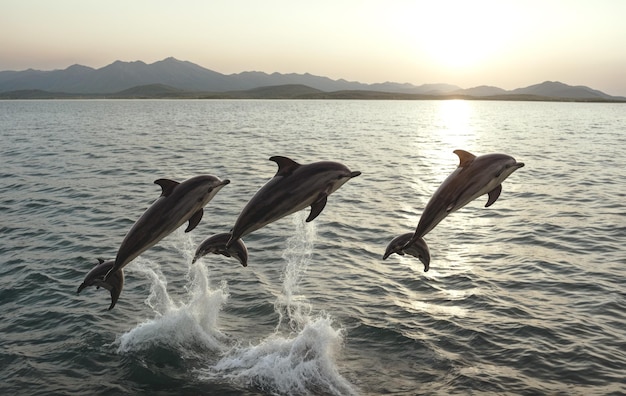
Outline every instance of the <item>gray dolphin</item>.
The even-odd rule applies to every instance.
[[[77,293],[78,294],[85,288],[89,286],[95,286],[98,288],[102,287],[110,291],[111,299],[111,303],[108,309],[109,311],[115,306],[123,288],[124,282],[124,274],[122,269],[109,276],[107,280],[104,280],[104,276],[112,269],[116,261],[112,260],[106,261],[98,259],[99,263],[88,273],[81,284],[78,288]]]
[[[461,208],[478,197],[488,193],[488,199],[485,207],[491,206],[500,196],[502,189],[501,183],[516,170],[524,166],[524,163],[518,162],[512,157],[504,154],[492,154],[477,156],[463,150],[455,150],[454,153],[459,157],[460,163],[456,170],[445,179],[428,202],[422,214],[413,236],[407,243],[405,247],[415,243],[417,239],[421,238],[429,232],[440,222],[451,213]]]
[[[216,194],[221,188],[230,183],[228,179],[223,180],[211,175],[200,175],[186,180],[180,183],[166,179],[159,179],[154,182],[162,187],[162,194],[144,213],[135,223],[126,235],[118,251],[113,268],[105,277],[106,280],[115,272],[122,268],[146,250],[174,231],[187,221],[190,221],[185,232],[193,230],[199,223],[203,215],[203,208]]]
[[[429,249],[423,238],[418,238],[413,242],[407,246],[408,241],[410,241],[414,233],[410,232],[396,237],[389,243],[383,256],[383,260],[387,259],[391,254],[395,253],[402,256],[408,254],[417,258],[424,264],[424,272],[429,271],[430,255]]]
[[[242,210],[231,232],[231,237],[225,246],[230,247],[234,242],[248,234],[288,215],[310,206],[311,210],[306,222],[310,222],[322,212],[326,204],[328,196],[353,177],[359,176],[361,172],[356,171],[352,172],[344,165],[336,162],[324,161],[301,165],[286,157],[280,156],[274,156],[269,159],[278,164],[278,170],[274,177],[261,187]]]
[[[226,244],[231,237],[231,233],[220,233],[210,237],[201,243],[196,250],[192,262],[193,264],[200,258],[209,253],[217,254],[221,254],[227,257],[235,257],[245,268],[247,265],[248,251],[242,239],[236,241],[227,249]]]

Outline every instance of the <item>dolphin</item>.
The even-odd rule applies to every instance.
[[[413,242],[407,246],[407,242],[412,239],[413,233],[411,232],[396,237],[389,243],[383,256],[383,260],[387,259],[391,254],[395,253],[402,256],[408,254],[417,258],[424,264],[424,272],[429,271],[430,255],[429,249],[423,238],[418,238]]]
[[[231,237],[226,244],[227,249],[239,239],[252,232],[284,217],[307,207],[311,205],[311,211],[306,221],[309,222],[315,219],[322,211],[326,204],[328,196],[349,180],[362,174],[358,171],[350,171],[345,165],[335,162],[323,161],[302,165],[286,157],[280,156],[274,156],[269,159],[278,165],[278,170],[274,177],[258,190],[239,215],[231,232]]]
[[[227,257],[235,257],[245,268],[247,265],[248,251],[242,239],[236,240],[230,247],[226,248],[226,244],[231,237],[231,233],[220,233],[210,237],[201,243],[196,250],[192,262],[193,263],[208,253],[221,254]]]
[[[111,303],[108,309],[109,311],[115,306],[123,288],[124,282],[124,274],[122,269],[109,276],[107,280],[104,280],[104,276],[108,273],[115,264],[114,260],[105,261],[101,259],[98,259],[99,263],[88,273],[82,283],[78,288],[77,293],[78,294],[85,288],[89,286],[95,286],[98,288],[102,287],[110,291],[111,299]]]
[[[193,230],[199,223],[203,215],[203,208],[217,193],[223,187],[231,182],[227,179],[223,180],[211,175],[200,175],[186,180],[180,183],[167,179],[159,179],[154,182],[162,187],[162,194],[144,213],[135,223],[126,235],[120,246],[115,260],[115,264],[106,276],[105,281],[114,273],[126,265],[146,250],[174,231],[189,220],[185,233]]]
[[[512,157],[504,154],[492,154],[477,156],[463,150],[455,150],[454,153],[459,157],[460,163],[456,170],[448,176],[435,192],[427,204],[422,214],[413,236],[408,240],[403,250],[413,244],[429,232],[440,222],[451,213],[456,211],[478,197],[488,193],[488,199],[485,207],[491,206],[500,196],[502,189],[501,183],[516,170],[524,166],[524,163],[518,162]]]

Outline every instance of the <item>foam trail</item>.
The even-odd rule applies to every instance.
[[[180,350],[184,354],[193,354],[200,350],[223,350],[225,346],[225,335],[218,330],[217,323],[219,313],[228,298],[227,284],[223,282],[220,287],[214,290],[210,288],[207,267],[200,265],[190,266],[188,274],[188,284],[185,288],[186,292],[183,296],[186,301],[178,302],[173,300],[167,290],[167,281],[160,268],[158,263],[139,258],[134,267],[135,272],[144,274],[151,282],[150,294],[145,301],[155,314],[154,318],[141,323],[126,333],[117,338],[118,352],[123,353],[131,351],[144,350],[159,345],[164,345],[176,350]],[[193,250],[185,247],[185,252],[187,256],[191,257]],[[191,263],[190,258],[185,261]]]
[[[218,379],[227,379],[242,386],[259,388],[274,394],[312,394],[349,395],[357,393],[350,383],[340,375],[336,365],[336,355],[341,349],[343,342],[343,332],[339,329],[334,329],[332,319],[326,315],[311,315],[312,308],[304,296],[298,294],[298,285],[308,266],[312,255],[314,242],[316,235],[314,223],[305,223],[304,211],[294,215],[295,234],[287,241],[287,246],[283,254],[286,264],[282,279],[283,283],[282,294],[277,297],[275,308],[280,317],[274,333],[268,336],[257,345],[237,346],[227,352],[221,360],[199,376],[211,380]],[[282,325],[287,325],[288,336],[281,334]]]

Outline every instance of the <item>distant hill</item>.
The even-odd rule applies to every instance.
[[[549,81],[523,88],[507,91],[497,87],[482,86],[466,89],[451,84],[426,84],[418,86],[406,83],[389,82],[369,84],[306,74],[287,74],[252,71],[226,75],[207,69],[190,62],[169,58],[150,64],[141,61],[129,62],[117,61],[99,69],[78,65],[73,65],[63,70],[43,71],[30,69],[22,71],[0,71],[0,98],[104,97],[139,98],[205,97],[210,98],[384,98],[395,99],[402,98],[415,99],[456,97],[470,99],[474,98],[508,100],[559,100],[626,101],[625,97],[615,97],[584,86],[571,86],[558,82]]]
[[[560,98],[583,99],[597,98],[602,99],[612,99],[616,98],[612,96],[585,86],[571,86],[558,82],[547,81],[540,84],[533,85],[525,88],[519,88],[509,92],[514,95],[523,94],[527,94],[550,97]]]

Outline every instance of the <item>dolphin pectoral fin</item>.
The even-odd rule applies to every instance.
[[[485,206],[486,207],[488,207],[492,205],[497,200],[501,193],[502,189],[502,187],[500,183],[499,185],[488,193],[488,200]]]
[[[459,157],[460,162],[459,166],[461,167],[465,167],[471,163],[476,157],[476,156],[466,151],[458,149],[453,152]]]
[[[306,222],[309,222],[313,220],[321,213],[325,206],[327,202],[327,196],[326,194],[322,194],[320,198],[314,202],[311,206],[311,210]]]
[[[162,189],[162,193],[161,195],[166,197],[170,195],[176,186],[177,186],[181,183],[168,179],[158,179],[154,181],[154,183],[160,185]]]
[[[301,165],[294,161],[289,158],[282,156],[273,156],[269,158],[269,159],[277,164],[279,168],[275,176],[283,176],[287,175],[291,173],[296,169],[301,166]]]
[[[203,210],[201,207],[199,210],[195,212],[189,220],[189,222],[188,226],[185,231],[186,233],[189,232],[195,228],[200,222],[203,216]]]

